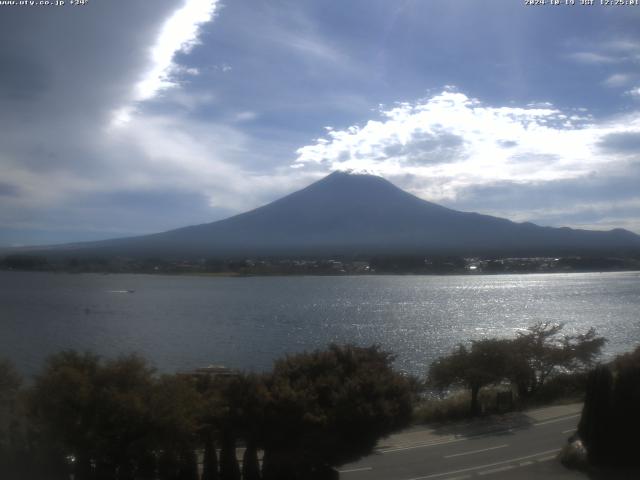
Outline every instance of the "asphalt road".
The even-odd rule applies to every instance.
[[[478,478],[491,479],[585,479],[584,474],[565,469],[557,459],[557,454],[575,430],[579,417],[576,413],[562,417],[546,420],[489,429],[485,425],[484,432],[469,427],[468,434],[444,435],[440,437],[430,437],[424,442],[408,442],[386,447],[382,446],[373,454],[355,463],[339,468],[341,480],[462,480]]]

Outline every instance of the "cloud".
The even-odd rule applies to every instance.
[[[630,161],[640,160],[640,112],[597,121],[584,112],[568,111],[547,107],[489,106],[462,93],[450,90],[414,103],[403,103],[380,112],[380,118],[342,129],[329,129],[323,137],[297,151],[296,166],[319,165],[331,170],[350,169],[372,171],[392,179],[399,185],[422,197],[458,208],[469,208],[519,219],[531,218],[555,222],[560,216],[552,217],[550,212],[564,204],[563,211],[579,211],[576,202],[583,201],[591,187],[597,194],[597,212],[612,211],[612,198],[624,190],[626,202],[640,203],[640,169],[630,167]],[[639,222],[625,222],[637,229]],[[543,203],[534,208],[538,200]]]
[[[622,87],[627,85],[634,79],[633,75],[627,74],[618,73],[614,73],[607,78],[603,83],[605,86],[613,88]]]
[[[602,137],[598,143],[598,145],[605,153],[630,154],[634,155],[640,160],[640,132],[636,131],[627,132],[610,133]]]
[[[135,233],[151,233],[158,230],[211,221],[266,203],[320,177],[323,173],[309,169],[293,172],[282,159],[291,154],[290,144],[269,134],[257,138],[239,129],[259,117],[254,110],[236,108],[213,118],[203,113],[217,105],[221,98],[210,88],[183,88],[183,84],[141,102],[128,114],[127,123],[120,128],[112,128],[112,112],[122,105],[131,105],[136,84],[155,66],[149,53],[180,6],[169,0],[159,0],[151,3],[114,0],[96,3],[88,9],[65,9],[65,15],[50,11],[46,15],[24,16],[27,9],[12,9],[0,18],[0,58],[14,58],[0,73],[0,126],[3,135],[0,145],[0,197],[0,238],[6,235],[14,240],[30,231],[47,236],[33,242],[59,241],[65,235],[53,235],[54,230],[69,232],[67,239],[107,237]],[[179,67],[169,67],[195,81],[212,72],[210,67],[192,63],[182,54]],[[202,26],[170,44],[182,51],[192,47]],[[65,32],[50,48],[42,48],[42,38]],[[231,75],[229,64],[220,63],[219,71]],[[23,28],[27,21],[39,35]],[[74,12],[84,10],[81,19]]]
[[[200,26],[212,20],[218,0],[186,0],[183,7],[174,12],[164,23],[158,36],[150,52],[152,63],[151,67],[137,84],[134,99],[140,101],[152,98],[161,90],[175,86],[170,77],[176,67],[173,60],[176,53],[188,53],[197,43]]]
[[[597,65],[606,64],[611,64],[616,63],[622,61],[618,56],[605,54],[596,52],[577,52],[570,55],[570,59],[571,58],[576,61],[581,63]]]
[[[591,118],[581,113],[565,112],[552,108],[488,106],[459,92],[445,91],[430,98],[414,103],[402,103],[393,108],[381,111],[379,119],[369,121],[363,126],[354,125],[342,130],[332,130],[314,143],[298,149],[296,164],[316,163],[331,169],[359,169],[374,170],[383,175],[398,175],[401,171],[423,176],[455,178],[448,189],[449,195],[455,196],[455,185],[501,180],[547,181],[580,176],[609,162],[597,150],[596,142],[607,134],[615,133],[617,126],[594,125]]]
[[[181,67],[174,62],[175,55],[179,53],[189,53],[198,42],[199,31],[202,25],[212,20],[219,0],[185,0],[184,6],[173,13],[164,23],[150,51],[150,66],[135,85],[130,98],[131,102],[113,111],[112,126],[119,127],[128,124],[136,110],[136,103],[152,99],[162,91],[178,86],[176,78],[179,74],[199,75],[199,69],[193,68]]]
[[[214,94],[207,92],[190,92],[183,89],[176,89],[165,95],[163,98],[164,103],[172,106],[176,106],[188,112],[193,112],[201,108],[214,104],[218,100]]]
[[[384,155],[387,157],[402,158],[404,163],[412,165],[425,165],[452,162],[456,161],[464,157],[464,140],[461,136],[451,133],[440,131],[436,129],[432,132],[420,131],[413,132],[410,139],[404,143],[391,143],[384,148]]]
[[[589,49],[576,52],[569,55],[569,58],[581,63],[596,65],[602,65],[626,62],[627,63],[634,63],[640,60],[640,42],[631,38],[624,38],[624,39],[595,42],[591,44]]]
[[[0,233],[31,230],[51,234],[57,228],[79,235],[138,233],[212,220],[268,202],[339,168],[359,168],[380,173],[422,197],[454,205],[470,197],[464,192],[502,182],[531,186],[531,196],[549,182],[580,181],[595,173],[618,187],[613,178],[635,161],[632,138],[615,136],[637,132],[636,103],[629,101],[637,81],[638,46],[629,12],[597,20],[621,40],[610,42],[594,39],[594,23],[564,22],[561,15],[543,23],[561,46],[569,36],[578,40],[569,46],[586,67],[580,70],[563,55],[550,55],[547,46],[532,41],[542,23],[514,6],[511,23],[494,14],[505,7],[473,8],[405,2],[401,7],[360,1],[331,5],[314,2],[235,2],[171,0],[138,1],[112,0],[77,9],[3,9],[0,19]],[[528,210],[522,198],[511,211],[515,218],[542,218],[542,209],[560,211],[558,204]],[[480,101],[453,89],[414,102],[437,85],[452,83],[477,94]],[[182,215],[161,200],[164,191],[168,201],[190,210]],[[578,194],[567,188],[566,209]],[[118,112],[121,128],[111,128],[114,112]],[[627,116],[604,118],[616,111],[627,111]],[[590,110],[571,109],[570,103]]]
[[[259,162],[262,156],[272,157],[271,146],[267,140],[255,151],[257,143],[245,134],[230,126],[178,115],[155,115],[140,113],[132,118],[127,128],[110,129],[105,126],[99,136],[101,140],[92,145],[83,145],[80,151],[69,155],[73,160],[66,166],[57,164],[48,172],[25,165],[0,164],[0,175],[13,181],[0,184],[3,207],[0,211],[0,230],[13,229],[43,231],[53,223],[72,238],[97,238],[96,232],[103,231],[103,237],[149,233],[194,224],[209,222],[261,205],[315,180],[323,174],[311,171],[292,172],[285,166],[263,173],[247,169],[244,163],[248,157]],[[78,156],[86,156],[94,159],[85,171],[77,166]],[[75,231],[95,232],[87,236],[73,236]],[[62,237],[48,232],[47,237],[54,241]]]
[[[20,189],[18,186],[3,182],[0,182],[0,197],[14,197],[19,195]]]
[[[511,140],[497,140],[498,145],[504,148],[512,148],[517,146],[519,144],[515,141]]]
[[[637,67],[640,62],[640,42],[631,38],[624,38],[616,40],[605,41],[598,43],[592,43],[589,49],[576,52],[569,54],[569,58],[573,61],[587,65],[596,66],[602,68],[610,68],[614,67],[617,69],[624,68],[627,70],[637,70]],[[610,88],[618,88],[627,86],[633,82],[638,76],[634,73],[623,73],[619,72],[611,72],[602,82],[603,85]],[[634,96],[635,88],[624,93]]]
[[[485,212],[519,221],[531,221],[542,225],[557,226],[571,225],[575,227],[595,229],[626,228],[640,233],[640,195],[637,186],[640,181],[640,164],[633,166],[628,165],[624,168],[572,179],[544,182],[496,182],[479,185],[471,185],[460,190],[459,194],[455,200],[448,202],[448,206],[462,210]]]
[[[48,231],[76,226],[75,230],[100,228],[104,231],[150,230],[159,225],[147,215],[127,223],[122,215],[93,214],[79,206],[92,204],[90,198],[128,189],[152,189],[148,182],[158,181],[158,188],[168,188],[171,183],[146,171],[151,162],[140,156],[142,151],[135,142],[110,134],[108,129],[114,109],[130,101],[136,84],[151,64],[150,47],[155,44],[162,29],[177,7],[174,0],[157,0],[152,3],[113,0],[108,2],[97,2],[81,9],[4,9],[0,19],[0,58],[4,67],[0,70],[0,169],[2,204],[0,211],[0,232],[21,230]],[[182,224],[175,215],[167,222],[177,226]],[[181,49],[193,44],[182,37]],[[172,124],[166,128],[179,129],[184,125]],[[220,213],[211,209],[206,201],[210,216]]]
[[[234,120],[237,122],[248,122],[254,120],[258,117],[258,113],[251,111],[244,111],[238,113],[234,116]]]

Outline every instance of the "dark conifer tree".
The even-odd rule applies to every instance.
[[[588,376],[584,407],[578,428],[578,433],[588,450],[589,461],[595,465],[607,463],[610,453],[612,438],[612,394],[613,377],[610,369],[606,366],[597,366]]]
[[[138,480],[155,480],[157,473],[157,461],[156,457],[155,452],[150,451],[140,456],[137,466],[137,472],[136,472]]]
[[[241,480],[241,474],[236,455],[236,439],[232,430],[226,429],[222,434],[220,460],[220,480]]]
[[[215,448],[215,444],[211,434],[206,434],[204,437],[203,471],[201,480],[219,480],[218,465],[217,453]]]
[[[260,470],[258,458],[257,453],[257,447],[253,441],[248,441],[246,449],[243,457],[243,461],[242,476],[243,480],[260,480]]]
[[[179,461],[174,451],[170,450],[163,450],[160,454],[158,461],[158,476],[159,480],[180,480],[179,475]]]
[[[613,451],[612,462],[618,465],[640,466],[640,458],[637,451],[637,436],[640,429],[640,362],[635,365],[629,362],[619,368],[613,390],[613,407],[611,439]]]
[[[197,456],[193,448],[186,446],[186,448],[183,448],[180,457],[179,472],[179,476],[180,480],[198,480],[198,475]]]

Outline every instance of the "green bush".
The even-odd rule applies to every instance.
[[[469,408],[469,404],[471,400],[471,393],[467,390],[456,390],[441,398],[426,398],[420,401],[414,409],[413,420],[416,424],[442,423],[471,418],[473,416]],[[497,403],[497,393],[505,391],[505,387],[486,387],[480,391],[478,401],[479,401],[480,411],[484,414],[500,413]]]
[[[531,396],[525,399],[519,399],[524,401],[521,406],[547,405],[552,403],[573,402],[583,401],[587,382],[587,373],[580,372],[578,373],[564,373],[551,378],[543,385]]]

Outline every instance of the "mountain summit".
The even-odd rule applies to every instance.
[[[458,254],[471,255],[488,254],[529,256],[546,254],[555,255],[597,251],[611,253],[623,250],[640,248],[640,236],[625,230],[595,231],[542,227],[529,223],[518,223],[491,216],[457,211],[423,200],[400,189],[385,179],[373,175],[335,172],[303,189],[254,210],[212,223],[187,227],[153,235],[65,246],[65,250],[82,250],[86,253],[114,254],[128,256],[194,257],[273,256],[383,254]]]

